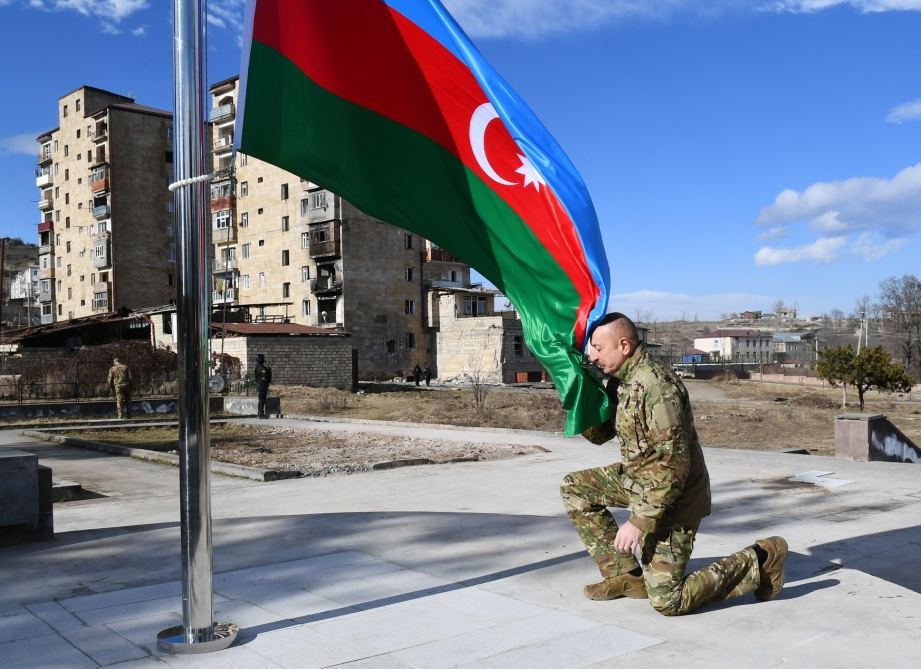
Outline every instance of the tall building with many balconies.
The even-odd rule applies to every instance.
[[[233,306],[288,302],[290,320],[307,325],[344,328],[352,333],[353,347],[358,350],[358,367],[361,378],[381,378],[408,373],[415,364],[435,364],[436,348],[431,324],[427,321],[426,294],[433,284],[444,283],[459,287],[470,284],[470,268],[421,237],[368,216],[339,196],[279,168],[243,154],[232,154],[238,80],[237,76],[211,86],[212,106],[210,112],[213,164],[220,176],[212,182],[210,208],[212,220],[214,303]]]
[[[173,302],[175,294],[174,279],[175,258],[173,200],[168,188],[172,173],[172,118],[169,112],[136,104],[132,98],[84,85],[58,100],[59,126],[40,135],[36,184],[40,190],[39,259],[41,322],[46,323],[127,308],[138,308]]]

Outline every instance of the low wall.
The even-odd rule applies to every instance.
[[[752,372],[749,380],[795,385],[822,387],[831,387],[829,383],[823,379],[815,377],[803,376],[791,376],[780,374],[764,374],[756,372]],[[921,384],[914,386],[909,393],[897,393],[900,397],[910,400],[921,400]]]
[[[38,418],[86,418],[113,417],[117,415],[116,401],[102,399],[76,402],[49,402],[0,405],[0,420],[16,420]],[[162,399],[140,399],[131,401],[131,415],[135,417],[152,416],[178,413],[178,401],[174,398],[164,398]],[[219,396],[210,398],[210,409],[212,413],[221,412],[224,407],[224,398]]]

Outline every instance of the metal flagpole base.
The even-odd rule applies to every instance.
[[[202,629],[192,640],[186,635],[184,626],[176,626],[161,631],[157,636],[159,650],[165,653],[176,654],[191,654],[211,652],[226,649],[235,641],[239,631],[239,626],[231,623],[214,623],[212,630]]]

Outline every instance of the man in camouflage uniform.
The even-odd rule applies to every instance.
[[[701,519],[710,513],[709,477],[696,432],[687,390],[671,369],[652,359],[639,339],[634,323],[621,313],[608,314],[591,333],[589,361],[610,377],[607,387],[612,406],[610,421],[585,431],[582,435],[598,445],[618,436],[622,462],[572,473],[563,478],[561,493],[565,508],[579,535],[599,567],[604,580],[584,587],[585,596],[596,601],[623,597],[648,598],[655,609],[665,615],[682,615],[710,603],[754,592],[759,601],[773,599],[783,587],[783,566],[788,546],[782,537],[770,537],[690,574],[684,575]],[[629,508],[630,519],[619,529],[608,507]],[[634,554],[640,550],[641,565]]]
[[[114,392],[116,399],[118,418],[130,418],[130,409],[131,377],[129,368],[116,357],[113,360],[113,365],[110,369],[108,375],[108,384],[110,388]]]

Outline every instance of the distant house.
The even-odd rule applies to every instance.
[[[796,307],[784,307],[779,309],[775,312],[775,316],[779,321],[784,322],[792,321],[796,320],[797,316],[797,311]]]
[[[760,320],[762,317],[762,311],[743,311],[739,316],[740,319],[745,320]]]
[[[815,347],[816,341],[814,332],[778,332],[773,335],[773,351],[775,359],[787,366],[807,365],[814,361],[816,356]]]
[[[710,355],[705,351],[700,350],[693,348],[682,355],[682,363],[689,364],[700,364],[709,361]]]
[[[707,354],[712,361],[739,362],[768,362],[772,360],[773,345],[772,340],[773,334],[768,331],[749,329],[724,329],[703,334],[694,338],[694,349]]]

